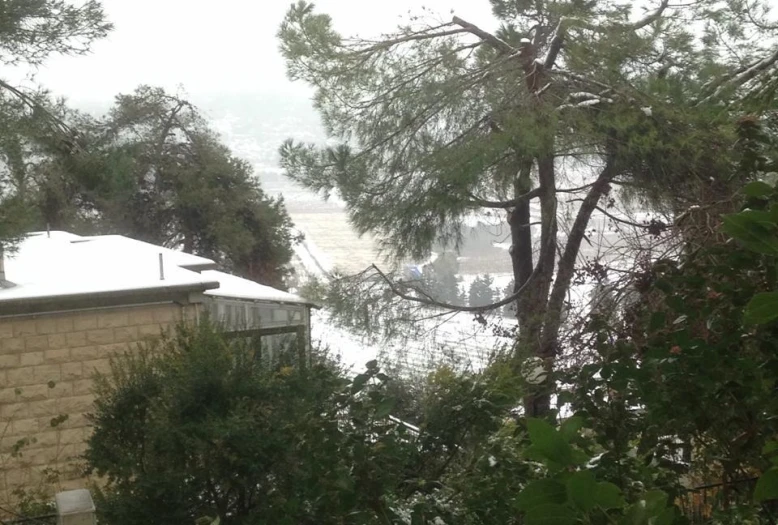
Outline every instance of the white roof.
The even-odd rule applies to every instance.
[[[274,302],[297,303],[310,303],[298,296],[283,291],[223,272],[212,270],[202,271],[202,277],[210,279],[219,283],[219,287],[205,292],[208,295],[226,298],[233,298]]]
[[[262,301],[306,303],[304,299],[248,280],[213,270],[218,265],[212,260],[117,235],[110,235],[86,237],[59,231],[31,233],[23,239],[14,252],[5,254],[5,279],[15,286],[0,288],[0,301],[76,296],[87,294],[168,289],[186,287],[204,290],[210,295]],[[162,254],[164,279],[160,278],[160,254]]]

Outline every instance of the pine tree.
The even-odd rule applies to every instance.
[[[274,199],[265,194],[247,162],[235,157],[210,128],[195,106],[182,97],[171,95],[161,89],[143,86],[130,95],[118,95],[115,105],[106,118],[94,120],[74,114],[87,146],[79,154],[51,151],[47,161],[37,165],[41,220],[55,228],[122,234],[214,259],[228,270],[266,284],[281,286],[292,251],[291,222],[282,199]]]
[[[490,0],[500,27],[491,32],[458,17],[439,24],[414,16],[394,33],[377,39],[340,37],[330,19],[302,0],[291,7],[278,34],[290,77],[316,87],[315,101],[334,146],[320,147],[287,141],[281,149],[283,167],[291,178],[325,195],[335,192],[346,202],[353,225],[361,232],[371,232],[396,259],[424,257],[436,244],[455,248],[462,240],[463,220],[474,213],[500,211],[511,232],[511,260],[515,283],[513,294],[487,307],[448,307],[465,311],[482,311],[516,303],[519,332],[514,358],[518,369],[526,356],[540,357],[551,370],[558,353],[564,305],[593,213],[618,192],[679,212],[705,196],[711,201],[731,193],[739,184],[730,171],[736,154],[732,113],[768,107],[776,91],[776,50],[768,26],[756,17],[758,5],[713,0],[676,4],[660,0],[643,13],[629,0],[611,2]],[[404,300],[441,307],[445,303],[422,295],[373,267],[373,277]],[[548,413],[550,384],[543,383],[524,400],[528,416]],[[529,211],[538,202],[540,229],[534,231]],[[559,224],[563,210],[573,216],[569,224]],[[696,31],[699,19],[706,22],[703,35]]]
[[[20,88],[0,78],[0,163],[2,167],[2,192],[0,196],[0,244],[12,247],[15,240],[33,224],[35,212],[29,201],[29,191],[34,185],[28,167],[38,154],[36,141],[42,138],[70,151],[77,146],[77,133],[63,122],[44,90]],[[106,20],[100,3],[94,0],[73,4],[60,0],[5,0],[0,5],[0,63],[9,66],[34,68],[41,66],[50,55],[79,55],[88,53],[94,40],[103,38],[112,28]]]
[[[468,299],[469,305],[472,307],[481,307],[488,306],[495,302],[495,293],[492,287],[493,283],[493,278],[487,274],[482,276],[478,276],[471,284],[469,288]]]
[[[460,306],[465,304],[465,300],[464,294],[461,288],[462,278],[458,276],[459,266],[456,255],[450,252],[443,252],[431,263],[425,267],[424,276],[424,286],[429,292],[431,297],[435,297],[444,302]]]

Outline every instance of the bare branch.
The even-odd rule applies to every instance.
[[[513,47],[506,42],[502,40],[490,33],[481,29],[475,25],[464,20],[456,16],[454,16],[451,22],[462,27],[466,31],[480,38],[502,53],[511,55],[519,53],[519,50]]]
[[[591,183],[583,185],[579,187],[567,188],[559,188],[555,190],[558,193],[573,193],[581,191],[589,188],[595,184],[596,184],[596,181]]]
[[[526,201],[540,196],[540,188],[536,188],[528,192],[517,197],[517,198],[506,201],[491,201],[480,198],[474,195],[470,195],[473,203],[486,208],[506,209],[513,208]]]
[[[507,305],[515,302],[522,297],[534,282],[536,277],[544,269],[537,267],[523,285],[511,295],[489,305],[481,306],[460,306],[437,301],[424,292],[412,286],[404,286],[415,292],[420,293],[423,297],[412,295],[397,285],[399,284],[392,280],[374,264],[368,267],[373,269],[388,286],[394,294],[402,299],[432,307],[442,308],[451,311],[460,312],[483,313],[495,310]],[[552,252],[555,248],[555,239],[551,239],[543,249],[542,253]]]
[[[544,68],[546,70],[550,70],[554,65],[558,55],[562,48],[564,41],[564,32],[563,23],[565,19],[561,18],[558,23],[550,42],[549,49],[543,62]]]
[[[467,29],[461,28],[460,28],[432,33],[422,32],[380,42],[376,44],[359,50],[354,53],[359,54],[370,53],[377,50],[384,49],[400,44],[408,42],[431,39],[459,34],[469,32]]]
[[[599,206],[595,206],[595,209],[607,217],[616,222],[630,226],[638,228],[650,229],[656,227],[650,223],[638,223],[617,217],[607,211]]]

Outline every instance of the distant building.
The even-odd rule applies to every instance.
[[[110,356],[133,349],[138,342],[157,337],[180,322],[197,322],[205,316],[220,322],[230,333],[258,336],[269,353],[281,343],[294,343],[305,360],[310,346],[310,303],[300,297],[216,270],[215,261],[115,235],[84,237],[64,232],[30,233],[13,252],[0,259],[0,459],[0,493],[8,494],[17,487],[33,488],[49,466],[59,468],[65,479],[64,488],[81,485],[76,460],[84,450],[89,431],[84,415],[92,407],[91,379],[95,371],[108,372]],[[25,438],[35,438],[23,449],[21,458],[8,459],[14,445]],[[51,420],[65,414],[68,419],[55,429]]]

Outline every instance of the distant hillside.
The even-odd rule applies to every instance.
[[[232,94],[220,96],[205,97],[195,101],[237,156],[251,162],[265,189],[272,193],[283,193],[286,199],[291,201],[319,199],[295,185],[283,176],[278,167],[278,149],[284,141],[290,138],[307,142],[324,142],[325,136],[319,118],[308,99],[304,97],[273,94]]]

